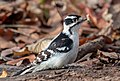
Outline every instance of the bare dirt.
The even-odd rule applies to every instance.
[[[95,65],[84,67],[83,67],[78,64],[77,65],[71,66],[67,68],[65,68],[54,70],[48,70],[34,73],[30,73],[23,76],[19,76],[9,77],[2,79],[0,79],[0,81],[120,81],[120,66],[104,65],[100,66],[102,65]],[[13,71],[12,69],[11,71]],[[16,71],[15,69],[14,71]]]

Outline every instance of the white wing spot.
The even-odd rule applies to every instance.
[[[55,52],[52,50],[48,50],[50,49],[46,50],[52,54]]]
[[[61,48],[57,48],[55,49],[62,51],[63,49],[64,51],[66,47],[62,47]]]
[[[45,55],[44,60],[48,59],[47,58],[47,55],[43,53],[45,52],[42,52],[42,54],[44,57]]]
[[[37,57],[36,58],[38,62],[41,62],[42,61],[41,58]]]

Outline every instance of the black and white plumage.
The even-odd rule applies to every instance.
[[[38,55],[34,62],[30,65],[13,75],[22,75],[30,72],[32,73],[34,72],[43,70],[48,69],[60,68],[75,61],[75,60],[77,56],[79,44],[79,36],[78,31],[80,26],[80,22],[81,23],[87,19],[80,17],[82,16],[74,15],[69,15],[64,19],[63,26],[64,24],[64,28],[63,31],[54,38],[45,50],[41,51]]]

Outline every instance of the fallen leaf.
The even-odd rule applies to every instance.
[[[97,18],[95,14],[92,9],[91,9],[88,7],[86,7],[85,10],[87,14],[89,14],[87,17],[87,19],[93,23],[95,25],[97,25]]]
[[[1,57],[6,57],[8,55],[13,53],[13,51],[15,51],[16,49],[16,51],[20,49],[19,47],[12,47],[14,48],[7,49],[2,51],[1,53]]]
[[[40,37],[37,33],[33,33],[29,36],[32,38],[36,40],[39,40],[40,38]]]
[[[28,27],[30,28],[18,28],[18,30],[16,30],[27,35],[27,36],[31,36],[29,35],[32,34],[32,33],[38,31],[34,28]]]
[[[91,8],[87,7],[86,6],[85,10],[87,14],[89,14],[87,17],[88,20],[93,24],[100,29],[105,28],[103,27],[108,27],[111,23],[110,21],[110,23],[101,16],[103,15],[96,14]],[[110,20],[109,21],[112,19],[110,18],[109,17]],[[105,10],[104,11],[105,13]]]
[[[99,18],[101,19],[98,19],[97,24],[96,26],[101,29],[105,27],[108,27],[109,25],[109,23],[105,20],[103,18]]]
[[[5,49],[6,48],[10,48],[16,46],[16,44],[11,41],[8,41],[0,37],[0,48]]]
[[[19,43],[20,42],[28,44],[30,44],[34,42],[35,42],[35,40],[27,36],[20,35],[20,36],[15,38],[15,41]]]
[[[98,37],[94,35],[95,36],[93,36],[86,38],[81,38],[79,41],[80,46],[81,45],[91,40],[93,40]]]
[[[28,59],[29,59],[29,62],[32,63],[36,57],[35,56],[34,54],[31,55],[23,57],[13,60],[6,62],[6,64],[12,65],[16,65],[20,66],[22,64],[23,60]]]
[[[7,49],[2,51],[1,54],[1,58],[5,61],[12,60],[13,58],[9,56],[14,53],[13,52],[15,49],[16,51],[20,49],[19,47],[12,47],[14,48]]]
[[[116,32],[113,32],[112,35],[112,39],[119,40],[120,38],[120,34]]]
[[[33,44],[25,46],[28,47],[28,50],[34,53],[39,53],[40,51],[45,49],[51,41],[53,38],[54,37],[48,37],[50,38],[45,38],[41,39],[35,43]]]
[[[37,54],[42,50],[46,48],[53,38],[54,37],[48,37],[50,38],[45,38],[41,39],[35,43],[28,45],[27,45],[21,49],[19,50],[14,50],[13,52],[14,56],[23,56],[27,54],[33,53],[37,53]]]
[[[120,59],[118,54],[114,52],[105,52],[98,50],[97,54],[100,55],[98,57],[100,60],[101,61],[106,64],[109,63],[115,63],[119,61],[119,59]]]
[[[6,78],[8,75],[7,71],[5,70],[7,69],[3,69],[2,74],[1,73],[0,78]]]
[[[5,35],[1,36],[5,39],[9,41],[13,39],[14,32],[13,32],[9,29],[5,30],[5,28],[3,34]]]
[[[23,56],[27,54],[28,54],[32,53],[27,49],[29,48],[26,47],[22,49],[17,51],[18,50],[14,50],[13,52],[14,56]]]
[[[80,65],[81,66],[82,66],[85,67],[83,66],[89,67],[93,65],[93,64],[97,64],[99,60],[95,58],[93,59],[81,62],[80,63],[78,62]]]

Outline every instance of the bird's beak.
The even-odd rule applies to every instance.
[[[78,23],[81,23],[87,20],[87,18],[80,17],[78,21]]]
[[[87,18],[81,18],[81,22],[83,22],[87,20]]]

